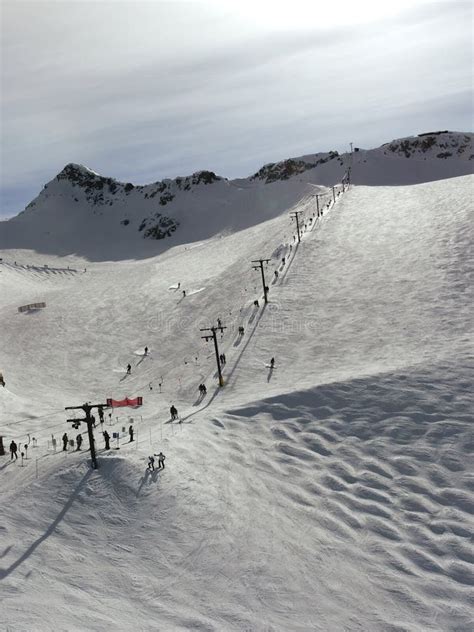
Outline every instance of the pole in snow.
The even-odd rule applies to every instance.
[[[267,263],[271,260],[269,259],[261,259],[257,260],[252,260],[252,263],[258,263],[258,265],[252,267],[255,271],[260,269],[262,278],[263,289],[264,293],[264,301],[266,305],[268,302],[267,293],[268,295],[268,286],[266,285],[264,273],[264,268],[262,264]]]
[[[319,219],[320,215],[319,198],[320,197],[322,197],[326,194],[315,194],[317,205],[317,216]]]
[[[65,407],[65,410],[83,410],[86,415],[84,419],[68,419],[67,422],[73,424],[73,427],[77,428],[82,421],[85,421],[87,425],[88,434],[91,457],[91,462],[93,469],[97,469],[98,467],[95,448],[95,444],[93,432],[93,421],[91,413],[92,408],[106,408],[108,404],[99,404],[93,405],[86,403],[81,406]]]
[[[215,352],[218,372],[219,380],[219,386],[223,388],[224,384],[222,373],[220,358],[218,347],[217,338],[217,331],[223,332],[227,327],[220,325],[216,326],[212,326],[209,328],[201,328],[200,331],[204,332],[208,331],[212,333],[201,336],[206,342],[212,339],[214,343]]]
[[[290,213],[290,217],[296,219],[297,230],[298,238],[298,243],[302,242],[301,241],[300,229],[299,222],[299,216],[304,212],[302,211],[296,211],[292,213]]]

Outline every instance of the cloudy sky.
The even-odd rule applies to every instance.
[[[1,216],[17,214],[68,161],[81,163],[104,175],[140,184],[208,168],[226,177],[248,176],[267,162],[318,151],[347,150],[351,141],[359,147],[373,147],[400,136],[438,129],[472,131],[473,10],[471,1],[426,2],[422,0],[353,0],[265,1],[231,0],[147,2],[62,0],[50,1],[1,0]]]

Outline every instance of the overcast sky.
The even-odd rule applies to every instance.
[[[12,215],[22,210],[68,162],[81,163],[104,175],[139,184],[208,169],[227,177],[248,176],[267,162],[318,151],[347,150],[351,141],[359,147],[374,147],[398,137],[438,129],[472,131],[473,10],[471,2],[427,2],[412,0],[289,1],[225,0],[203,2],[42,1],[1,0],[1,216]]]

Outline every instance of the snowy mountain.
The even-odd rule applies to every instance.
[[[209,171],[201,171],[191,176],[165,180],[141,187],[101,176],[86,167],[71,163],[64,168],[18,216],[0,224],[0,248],[30,248],[45,254],[78,254],[94,261],[152,256],[178,244],[205,239],[217,233],[242,229],[277,216],[302,198],[319,192],[318,185],[330,186],[340,182],[350,165],[352,180],[355,184],[382,185],[404,185],[430,181],[472,173],[474,164],[472,134],[445,132],[434,132],[391,142],[377,149],[367,150],[355,149],[354,153],[339,154],[335,151],[304,156],[266,165],[249,178],[230,181]]]
[[[441,133],[396,142],[349,156],[317,154],[266,166],[251,178],[232,181],[203,174],[142,188],[120,184],[70,164],[22,215],[0,226],[4,247],[0,253],[0,369],[6,384],[0,387],[0,431],[7,454],[1,457],[0,592],[2,630],[18,632],[138,630],[242,632],[353,632],[469,632],[472,628],[474,501],[472,359],[472,197],[473,175],[454,176],[473,167],[466,140],[472,136]],[[94,429],[100,469],[90,469],[87,433],[79,412],[64,407],[142,396],[142,407],[106,409],[105,424]],[[156,240],[138,228],[152,206],[177,224],[171,236]],[[219,318],[225,328],[217,334],[218,351],[226,356],[220,389],[213,343],[201,337]],[[165,470],[146,470],[149,455],[166,453]],[[263,303],[261,273],[252,267],[262,257],[270,303]],[[329,189],[351,167],[353,185]],[[288,211],[300,212],[301,242]],[[7,452],[12,440],[19,444],[18,461]],[[112,435],[111,450],[105,450],[102,429]],[[180,421],[170,420],[170,405],[178,408]],[[20,312],[17,308],[30,304],[45,306]],[[68,432],[67,450],[62,451],[62,433]],[[198,385],[207,385],[207,396],[200,396]],[[175,198],[160,205],[166,193]],[[85,437],[77,451],[77,434]]]

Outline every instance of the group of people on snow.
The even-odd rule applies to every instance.
[[[148,457],[148,469],[154,471],[155,469],[155,458],[153,457],[158,457],[158,470],[163,468],[164,470],[165,466],[164,462],[166,457],[165,456],[161,451],[159,454],[154,454]]]
[[[170,412],[172,422],[173,421],[177,419],[178,419],[178,412],[177,408],[173,405],[170,408]]]

